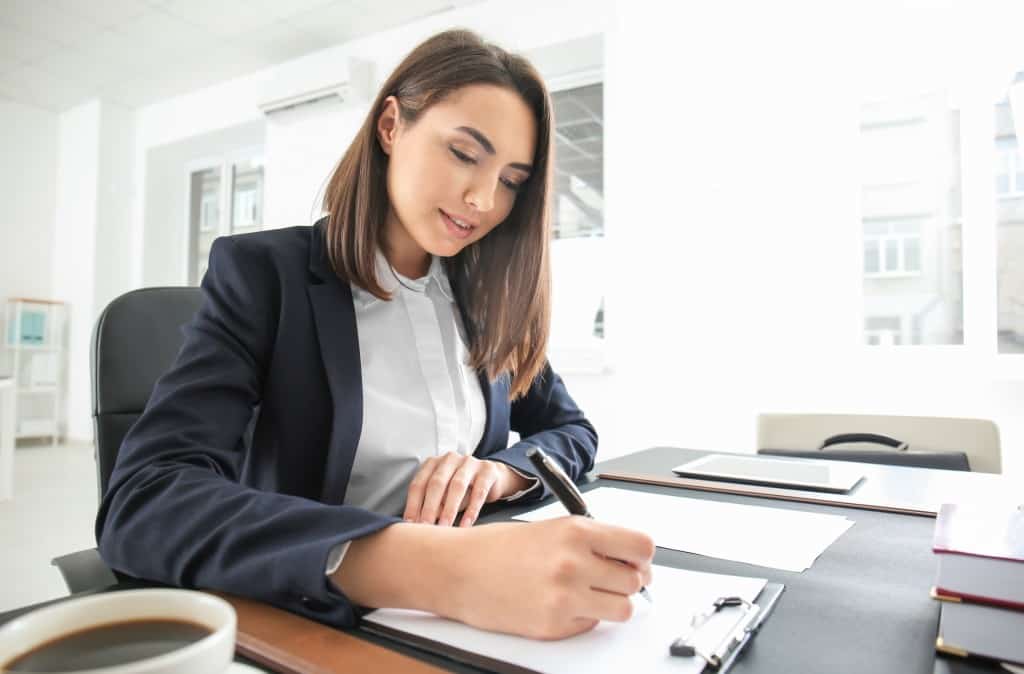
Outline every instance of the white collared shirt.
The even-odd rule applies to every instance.
[[[450,452],[471,456],[482,438],[487,412],[477,372],[468,365],[469,357],[462,320],[440,258],[433,257],[427,275],[414,281],[397,273],[379,250],[376,259],[378,283],[393,296],[388,302],[351,283],[361,360],[363,403],[363,423],[344,503],[399,517],[404,511],[409,485],[424,459]],[[332,547],[324,570],[328,576],[338,571],[350,541]],[[513,501],[539,487],[539,480],[512,468],[531,483],[526,488],[501,500]]]
[[[471,456],[482,438],[487,415],[477,372],[467,364],[469,359],[463,325],[441,259],[433,256],[427,276],[414,280],[398,275],[379,250],[376,257],[378,283],[393,296],[390,302],[382,300],[352,284],[362,372],[363,406],[362,429],[344,502],[383,514],[401,515],[404,510],[408,487],[421,463],[429,457],[451,452]]]

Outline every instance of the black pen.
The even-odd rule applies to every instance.
[[[557,463],[551,460],[540,448],[530,447],[525,453],[537,470],[542,481],[555,495],[564,507],[572,514],[593,519],[578,488]],[[639,592],[649,601],[654,602],[646,587],[642,587]]]

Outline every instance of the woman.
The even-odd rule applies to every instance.
[[[171,370],[157,384],[144,413],[126,437],[97,518],[100,553],[114,569],[142,578],[251,596],[328,623],[352,625],[361,606],[422,609],[484,628],[543,638],[561,638],[631,614],[630,596],[649,580],[653,544],[646,535],[576,517],[531,524],[501,523],[471,528],[484,502],[545,497],[524,451],[539,445],[577,479],[593,466],[597,436],[544,358],[549,320],[548,209],[552,123],[550,98],[532,66],[466,31],[449,31],[429,39],[408,55],[383,86],[362,128],[334,172],[325,199],[326,217],[315,225],[217,239],[211,251],[202,307],[186,329],[184,346]],[[523,441],[506,448],[510,427]]]

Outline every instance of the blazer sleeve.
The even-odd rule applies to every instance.
[[[532,383],[526,395],[513,402],[510,411],[510,428],[520,434],[520,442],[492,454],[486,458],[504,462],[524,474],[537,478],[537,473],[525,452],[532,446],[538,447],[558,462],[570,478],[578,482],[593,468],[597,450],[598,436],[593,426],[586,418],[569,394],[561,377],[554,372],[549,363],[545,363],[545,367]],[[521,500],[538,500],[551,495],[551,491],[540,481],[541,488],[530,490]]]
[[[258,490],[238,483],[245,450],[242,438],[261,396],[265,367],[272,355],[280,297],[280,281],[265,249],[220,237],[211,248],[209,268],[202,283],[203,301],[193,320],[183,328],[184,344],[172,368],[159,380],[142,415],[125,437],[97,516],[96,531],[100,555],[114,569],[133,576],[180,586],[219,590],[257,599],[323,622],[347,626],[355,623],[357,610],[324,575],[329,551],[337,545],[379,530],[398,520],[350,506],[332,506],[301,497]]]

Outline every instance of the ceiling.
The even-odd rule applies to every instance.
[[[0,101],[9,100],[59,112],[96,97],[134,107],[178,95],[365,35],[467,4],[468,0],[0,0]]]

